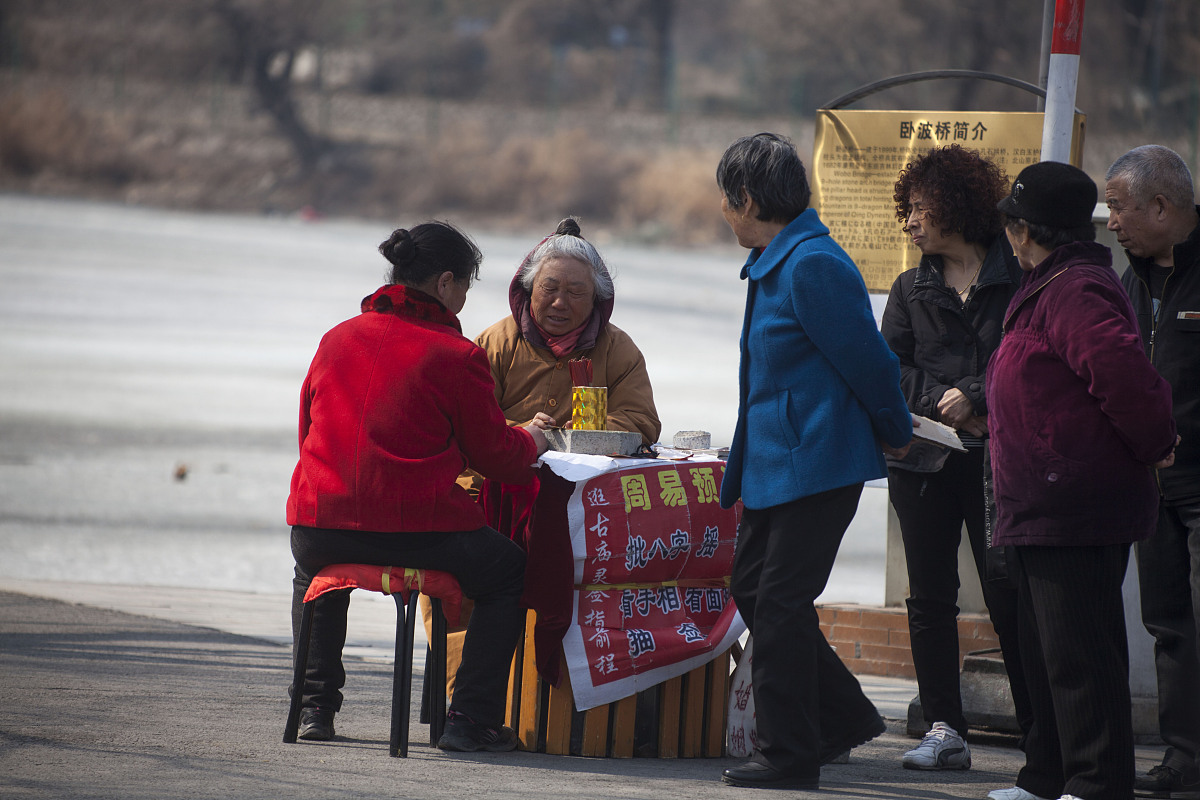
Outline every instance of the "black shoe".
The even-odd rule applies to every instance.
[[[304,708],[301,712],[298,731],[298,738],[307,740],[320,741],[328,741],[334,737],[334,711],[316,708]]]
[[[785,774],[767,765],[751,761],[737,767],[726,769],[722,776],[722,782],[735,786],[755,788],[803,789],[819,789],[819,777],[805,777]]]
[[[1134,783],[1134,794],[1140,797],[1155,798],[1165,798],[1171,800],[1200,800],[1200,765],[1193,764],[1181,771],[1164,764],[1151,768],[1146,776],[1136,776]]]
[[[478,751],[497,752],[511,751],[517,747],[518,743],[516,735],[512,728],[504,726],[493,728],[478,724],[466,715],[455,711],[449,711],[447,718],[447,723],[443,734],[437,743],[437,747],[444,750],[459,752],[474,752]]]
[[[886,731],[886,725],[882,718],[876,713],[874,717],[864,721],[850,733],[834,741],[823,743],[819,755],[819,764],[824,765],[832,763],[844,753],[881,735]]]

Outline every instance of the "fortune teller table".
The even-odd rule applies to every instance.
[[[717,499],[725,462],[699,454],[685,460],[611,458],[550,452],[540,459],[536,486],[518,487],[485,483],[480,499],[492,525],[510,535],[527,549],[525,605],[532,610],[527,632],[513,665],[508,722],[518,733],[523,749],[584,755],[719,756],[723,754],[730,647],[746,629],[731,600],[728,588],[741,506],[722,510]]]

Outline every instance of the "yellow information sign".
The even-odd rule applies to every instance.
[[[856,262],[870,291],[887,292],[897,275],[918,263],[921,255],[904,233],[895,213],[894,185],[901,169],[912,159],[934,147],[957,144],[977,151],[1004,169],[1011,181],[1024,167],[1040,160],[1043,114],[1038,112],[978,112],[839,110],[817,110],[811,178],[813,205],[834,238]],[[1081,163],[1085,117],[1077,113],[1070,162],[1077,166]]]

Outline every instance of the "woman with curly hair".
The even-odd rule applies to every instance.
[[[917,266],[902,273],[892,286],[882,320],[882,335],[900,360],[902,389],[911,412],[956,428],[967,452],[948,451],[916,440],[905,458],[889,458],[889,496],[900,524],[906,554],[910,593],[907,601],[911,647],[923,714],[931,729],[919,746],[903,755],[902,766],[912,769],[968,769],[971,763],[959,686],[959,649],[957,625],[959,581],[957,556],[964,522],[990,614],[1000,640],[1018,719],[1025,731],[1031,712],[1016,647],[1016,591],[1002,580],[989,580],[985,566],[987,546],[984,482],[984,445],[988,432],[984,376],[989,357],[999,344],[1003,314],[1020,281],[1021,271],[1005,238],[997,204],[1007,193],[1008,178],[999,167],[972,150],[952,145],[933,149],[909,162],[899,175],[894,192],[897,218],[923,256]]]

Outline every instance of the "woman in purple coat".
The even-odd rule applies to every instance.
[[[1023,169],[999,207],[1006,216],[1006,234],[1025,275],[1005,314],[1002,340],[989,365],[986,379],[997,516],[994,543],[1013,546],[1019,605],[1018,638],[1035,719],[1026,739],[1026,762],[1013,788],[997,790],[988,796],[1005,800],[1052,798],[1079,800],[1125,800],[1132,796],[1134,765],[1127,648],[1122,592],[1130,544],[1152,534],[1157,514],[1157,494],[1151,468],[1170,464],[1176,439],[1169,387],[1145,357],[1131,305],[1112,267],[1109,249],[1094,242],[1093,216],[1097,187],[1083,171],[1062,163],[1042,162]]]

